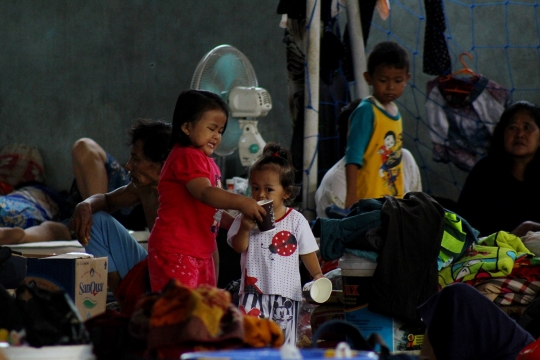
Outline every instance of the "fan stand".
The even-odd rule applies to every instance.
[[[248,167],[252,165],[262,154],[263,149],[266,143],[262,138],[257,128],[258,120],[239,120],[239,125],[242,130],[242,134],[239,139],[238,148],[241,164]]]

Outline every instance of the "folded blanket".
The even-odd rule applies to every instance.
[[[503,231],[500,231],[479,240],[480,245],[473,245],[463,257],[450,266],[439,271],[439,286],[443,287],[454,282],[463,282],[475,280],[488,280],[494,278],[508,276],[512,271],[514,267],[514,262],[524,257],[532,257],[533,255],[523,244],[519,237]]]

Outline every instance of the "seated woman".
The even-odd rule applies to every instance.
[[[431,360],[460,360],[493,359],[506,360],[515,359],[523,348],[534,342],[534,338],[496,305],[473,287],[463,283],[455,283],[444,288],[418,307],[418,313],[426,327],[426,332],[420,358]],[[537,358],[531,355],[530,359]]]
[[[525,101],[518,101],[507,108],[502,114],[500,120],[495,128],[487,156],[477,162],[467,178],[458,200],[457,212],[479,231],[481,236],[486,236],[501,230],[510,232],[517,236],[523,236],[529,231],[540,231],[540,187],[540,154],[538,150],[540,146],[540,107]]]

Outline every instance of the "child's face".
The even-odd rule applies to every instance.
[[[367,83],[373,87],[373,95],[383,106],[395,100],[401,96],[408,81],[411,75],[404,69],[398,69],[392,66],[380,65],[375,68],[374,74],[363,73]]]
[[[204,152],[208,157],[212,154],[220,143],[227,119],[227,118],[224,112],[220,110],[209,110],[204,113],[199,121],[192,123],[184,123],[182,126],[182,131],[188,135],[192,146]]]
[[[281,211],[284,207],[284,200],[288,199],[289,196],[283,187],[280,182],[279,174],[275,171],[270,169],[265,169],[261,170],[255,170],[251,172],[250,179],[252,195],[253,198],[258,201],[265,200],[273,200],[274,211],[276,219],[282,216]]]
[[[386,149],[390,149],[391,148],[395,145],[395,141],[394,136],[390,135],[389,135],[385,137],[384,142]]]

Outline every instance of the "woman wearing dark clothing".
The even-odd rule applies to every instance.
[[[472,286],[462,283],[456,283],[445,287],[418,308],[418,313],[426,326],[426,334],[421,352],[421,359],[432,360],[476,360],[480,359],[501,360],[514,360],[523,348],[534,341],[533,337],[491,301]]]
[[[489,151],[488,156],[478,161],[468,176],[458,201],[458,213],[480,232],[480,236],[487,236],[498,231],[503,230],[522,237],[529,231],[540,231],[540,154],[538,150],[540,146],[540,107],[524,101],[518,101],[505,109],[494,131]]]

